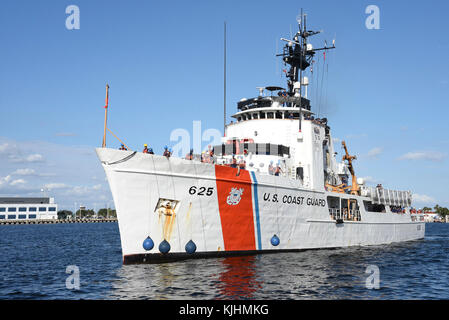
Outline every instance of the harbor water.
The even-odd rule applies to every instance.
[[[117,223],[86,224],[20,225],[0,226],[0,299],[202,299],[402,299],[449,299],[449,278],[446,273],[449,267],[449,224],[431,223],[426,225],[426,236],[425,240],[380,246],[346,248],[329,250],[315,250],[291,253],[282,253],[230,258],[198,259],[154,265],[122,265],[119,231]],[[72,271],[79,270],[79,288],[70,287]],[[373,281],[367,281],[376,269],[379,289],[368,286]]]

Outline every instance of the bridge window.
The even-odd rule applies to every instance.
[[[260,119],[265,119],[266,117],[266,116],[265,112],[260,112]]]
[[[218,156],[227,155],[242,155],[245,149],[250,153],[260,155],[290,156],[290,148],[286,146],[282,145],[261,143],[245,142],[238,141],[234,140],[233,143],[225,144],[214,146],[214,154]]]

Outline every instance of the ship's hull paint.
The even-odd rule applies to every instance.
[[[214,256],[229,256],[314,249],[387,244],[395,242],[415,240],[424,238],[425,226],[424,222],[412,222],[409,214],[380,213],[364,212],[363,205],[364,197],[341,195],[359,200],[362,220],[357,222],[346,221],[340,225],[330,218],[326,200],[328,196],[339,196],[331,193],[301,188],[298,181],[286,178],[259,174],[255,172],[220,166],[161,156],[99,148],[97,153],[104,167],[117,211],[124,263],[147,263]],[[161,214],[156,208],[161,199],[176,200],[178,205],[172,214]],[[154,247],[147,252],[141,244],[149,235],[154,242]],[[170,245],[170,251],[165,254],[159,253],[159,245],[165,239]],[[191,240],[195,243],[197,250],[191,254],[186,253],[185,245]],[[276,247],[270,241],[275,234],[281,241]]]

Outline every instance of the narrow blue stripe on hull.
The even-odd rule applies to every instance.
[[[253,187],[254,201],[254,205],[256,217],[257,238],[258,249],[260,250],[262,249],[261,240],[260,220],[259,213],[258,193],[257,186],[257,180],[255,174],[255,172],[251,172],[251,174],[253,181]]]

